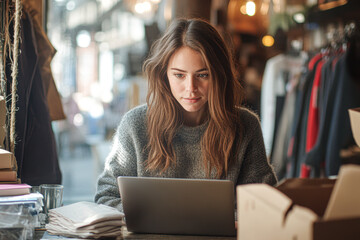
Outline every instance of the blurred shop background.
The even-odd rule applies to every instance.
[[[52,122],[53,128],[55,134],[64,189],[64,204],[82,201],[92,201],[95,193],[97,176],[101,173],[105,159],[110,149],[113,134],[124,113],[135,106],[145,103],[147,90],[147,82],[141,71],[142,64],[147,55],[152,43],[161,35],[172,19],[179,17],[198,17],[210,21],[221,33],[232,50],[236,64],[247,93],[245,105],[261,116],[261,87],[267,61],[280,53],[286,53],[293,56],[298,56],[303,52],[317,51],[331,42],[349,22],[359,20],[360,13],[359,0],[49,0],[42,3],[43,25],[48,37],[57,51],[51,63],[52,71],[67,119]]]

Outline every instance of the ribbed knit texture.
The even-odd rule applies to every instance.
[[[142,105],[131,110],[124,116],[118,128],[114,137],[112,150],[106,160],[104,171],[100,176],[98,180],[97,191],[95,197],[95,202],[115,207],[122,211],[121,201],[116,180],[117,176],[154,176],[159,177],[204,179],[206,175],[201,154],[201,138],[208,126],[208,122],[196,127],[191,127],[183,126],[178,130],[173,142],[177,160],[166,172],[161,175],[156,175],[146,170],[144,162],[147,160],[148,152],[144,150],[148,142],[146,126],[146,117],[147,105]],[[226,179],[233,181],[235,186],[240,184],[253,183],[267,183],[273,186],[277,181],[273,169],[269,164],[266,158],[264,144],[258,116],[246,109],[242,108],[239,111],[239,118],[243,125],[243,129],[242,138],[238,137],[236,144],[238,148],[238,155],[236,160],[231,166],[228,172]],[[216,172],[214,168],[209,178],[215,178]]]

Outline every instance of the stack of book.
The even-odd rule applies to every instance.
[[[20,179],[17,178],[17,169],[16,160],[14,154],[6,150],[2,149],[0,149],[0,184],[11,183],[20,183]]]
[[[31,186],[26,184],[0,184],[0,197],[3,196],[12,196],[21,195],[25,195],[30,193]],[[0,198],[0,202],[1,204],[1,200]]]

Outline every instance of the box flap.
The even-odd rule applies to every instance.
[[[349,111],[350,120],[353,136],[355,140],[355,141],[360,148],[360,108],[353,108],[355,109],[351,109],[347,110]]]
[[[282,239],[283,231],[274,231],[274,229],[282,229],[285,216],[287,211],[291,208],[292,202],[288,197],[274,188],[266,184],[249,184],[247,185],[241,185],[237,187],[238,235],[238,239]]]
[[[249,194],[250,194],[255,198],[260,199],[265,202],[270,206],[277,211],[279,211],[279,210],[283,213],[285,213],[289,208],[292,204],[292,201],[288,197],[267,184],[247,184],[249,185],[243,185],[238,187]]]
[[[322,178],[316,178],[308,179],[294,178],[292,179],[288,179],[281,183],[277,188],[280,191],[286,195],[291,199],[294,204],[309,208],[313,211],[319,216],[323,216],[329,200],[331,194],[336,180],[332,179]]]
[[[346,219],[342,219],[323,221],[315,221],[313,225],[313,239],[318,240],[349,240],[360,239],[360,218],[350,218]]]
[[[349,217],[342,219],[329,220],[321,218],[310,208],[295,204],[291,199],[278,189],[264,184],[250,184],[237,187],[238,221],[237,239],[245,240],[249,239],[254,240],[272,239],[270,240],[287,239],[307,240],[310,239],[318,240],[353,239],[360,239],[360,227],[359,229],[360,218]],[[337,192],[335,187],[339,185],[337,181],[334,186],[334,180],[324,179],[315,179],[313,181],[301,180],[290,180],[286,183],[281,184],[280,190],[295,194],[296,190],[302,191],[309,190],[316,190],[317,183],[324,188],[333,188],[333,193],[331,193],[331,197]],[[353,173],[344,175],[357,175],[359,179],[352,178],[352,187],[357,186],[360,179],[360,166],[353,166],[351,170],[357,167],[359,171],[351,171]],[[355,203],[344,203],[356,208],[358,209]],[[342,180],[343,172],[343,167],[338,178]],[[355,197],[355,201],[360,205],[360,198]],[[314,201],[319,201],[312,196],[309,197]],[[347,200],[353,197],[347,195]],[[344,210],[340,209],[340,212]]]
[[[335,179],[323,178],[288,178],[279,183],[280,184],[276,187],[281,191],[283,190],[281,189],[296,189],[303,188],[316,187],[330,185],[334,185],[334,184],[336,180]]]
[[[340,169],[337,181],[335,185],[332,193],[326,210],[324,216],[324,220],[350,218],[360,217],[360,190],[359,186],[360,182],[360,165],[355,165],[350,164],[348,165],[343,165]]]
[[[284,230],[284,234],[286,237],[286,239],[288,239],[307,240],[312,238],[313,230],[313,222],[317,220],[318,216],[313,212],[309,209],[301,206],[294,205],[293,207],[286,218],[286,220]]]

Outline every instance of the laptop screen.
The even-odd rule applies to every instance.
[[[235,209],[234,190],[233,182],[226,180],[188,179],[164,178],[140,177],[121,177],[118,177],[119,190],[122,200],[126,223],[128,231],[141,233],[179,234],[192,235],[203,235],[234,236],[236,232],[235,229],[235,218],[234,213]]]

